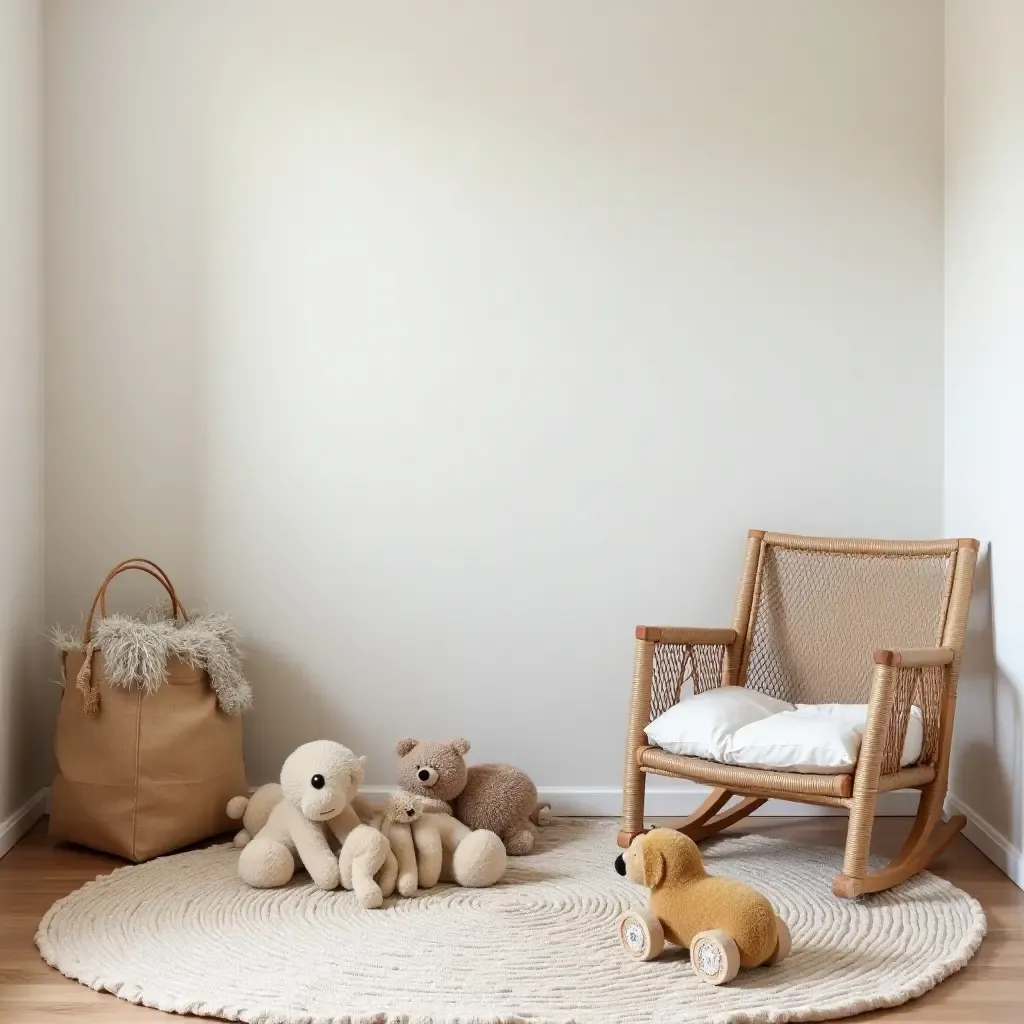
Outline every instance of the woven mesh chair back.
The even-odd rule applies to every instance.
[[[822,550],[800,546],[800,538],[781,538],[775,543],[768,534],[762,544],[740,677],[750,689],[793,703],[865,703],[869,700],[875,649],[933,647],[942,643],[957,553],[955,545],[906,545],[876,543],[877,550]]]

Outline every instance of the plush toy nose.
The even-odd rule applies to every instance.
[[[407,808],[405,812],[407,816],[408,817],[412,817],[414,813],[414,809],[412,808]]]
[[[616,872],[621,876],[626,876],[626,867],[623,854],[619,854],[615,860],[614,864]]]

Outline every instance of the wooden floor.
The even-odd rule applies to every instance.
[[[59,975],[42,963],[32,939],[41,916],[55,900],[120,863],[116,859],[71,848],[55,847],[48,839],[42,823],[0,862],[0,1024],[36,1024],[65,1020],[95,1024],[102,1022],[170,1022],[171,1016],[125,1003],[109,995],[96,993]],[[956,1021],[983,1024],[1019,1024],[1024,1018],[1024,894],[961,836],[932,868],[982,901],[988,920],[988,934],[974,960],[964,969],[921,998],[894,1009],[861,1015],[857,1021],[906,1020],[927,1024]],[[812,819],[750,818],[734,831],[755,830],[817,844],[841,846],[845,819],[821,817]],[[891,818],[878,821],[875,852],[888,855],[897,849],[910,822]]]

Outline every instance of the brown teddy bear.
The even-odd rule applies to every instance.
[[[408,738],[397,741],[396,750],[400,758],[399,784],[406,790],[450,804],[455,818],[472,830],[485,830],[498,834],[509,855],[522,855],[532,852],[535,836],[535,825],[549,823],[550,809],[547,804],[538,806],[536,786],[526,774],[514,766],[503,764],[486,764],[467,767],[464,756],[470,748],[469,740],[458,738],[445,742],[424,741]]]
[[[715,986],[733,980],[740,969],[775,964],[790,952],[790,935],[786,923],[776,915],[770,902],[759,892],[735,880],[707,875],[697,845],[688,837],[671,829],[654,829],[635,838],[624,855],[615,859],[616,871],[651,890],[650,910],[628,910],[618,921],[620,940],[630,954],[641,961],[655,958],[663,949],[665,940],[689,949],[692,967],[701,979]]]

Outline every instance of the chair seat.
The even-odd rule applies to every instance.
[[[867,725],[868,706],[864,704],[791,704],[739,686],[725,686],[686,697],[646,726],[648,741],[670,753],[731,766],[778,772],[825,776],[852,775],[856,769],[862,738]],[[923,741],[923,719],[919,709],[912,706],[902,751],[901,768],[913,765],[921,756]]]
[[[853,775],[820,775],[773,771],[721,764],[703,759],[672,754],[657,747],[641,747],[637,754],[637,760],[642,770],[671,777],[684,778],[709,786],[726,788],[738,793],[779,797],[805,802],[849,807],[853,792]],[[878,792],[922,787],[935,778],[935,769],[928,765],[914,765],[878,778]]]
[[[642,768],[659,774],[684,778],[710,786],[729,788],[736,792],[751,793],[772,793],[781,796],[820,798],[824,802],[845,800],[853,794],[853,777],[849,775],[817,775],[772,771],[727,765],[700,758],[673,754],[654,746],[641,748],[637,756]]]

